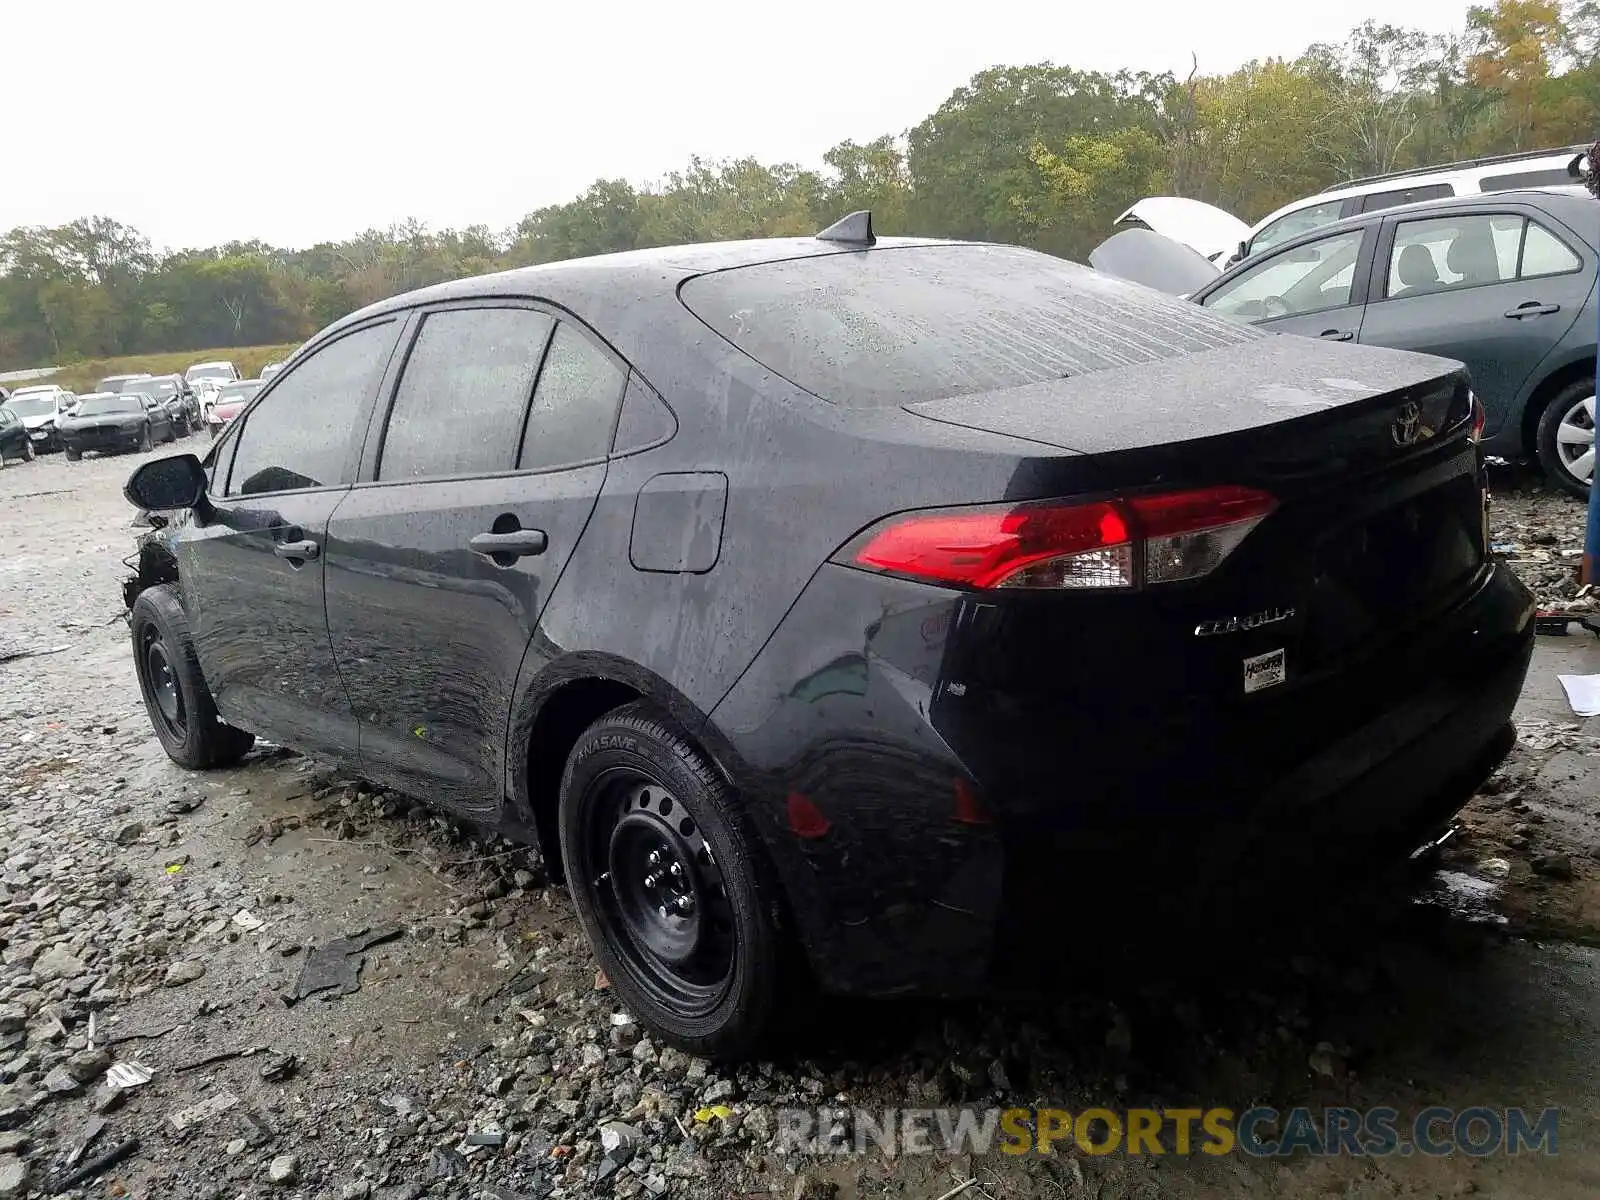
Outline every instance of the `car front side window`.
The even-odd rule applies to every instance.
[[[225,492],[229,497],[348,484],[353,481],[353,444],[372,394],[386,366],[395,341],[396,325],[392,320],[354,330],[321,347],[286,373],[250,412],[239,419],[244,423],[235,436],[237,447]]]
[[[1311,242],[1282,252],[1245,271],[1204,298],[1202,303],[1215,311],[1250,321],[1268,320],[1348,305],[1364,230],[1356,229]]]

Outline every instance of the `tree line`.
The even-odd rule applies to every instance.
[[[1369,20],[1338,44],[1314,44],[1297,57],[1253,62],[1227,74],[1081,71],[1048,63],[988,69],[954,90],[935,112],[904,133],[833,146],[820,167],[697,159],[647,187],[604,178],[568,202],[536,209],[510,229],[430,229],[418,220],[299,250],[251,241],[158,254],[139,231],[106,217],[86,217],[59,227],[19,227],[0,237],[0,368],[136,353],[299,341],[330,321],[373,300],[436,282],[502,268],[635,248],[730,238],[811,234],[848,211],[870,207],[878,232],[1010,241],[1082,261],[1128,203],[1152,193],[1195,196],[1252,222],[1278,206],[1348,178],[1481,155],[1591,142],[1600,130],[1600,0],[1496,0],[1492,7],[1470,7],[1462,35],[1440,35]]]

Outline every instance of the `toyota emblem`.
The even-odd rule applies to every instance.
[[[1391,435],[1395,444],[1400,447],[1406,447],[1414,444],[1419,440],[1422,430],[1421,411],[1419,405],[1413,401],[1403,405],[1391,426]]]

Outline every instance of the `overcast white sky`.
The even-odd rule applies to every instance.
[[[1192,50],[1205,71],[1228,70],[1252,58],[1295,55],[1312,41],[1339,40],[1366,16],[1397,11],[1376,1],[1156,0],[1121,5],[1080,0],[876,0],[870,3],[716,4],[709,0],[536,2],[464,0],[271,0],[193,3],[176,0],[0,0],[0,41],[6,48],[0,127],[0,230],[100,213],[133,224],[162,248],[208,245],[239,237],[298,247],[414,216],[433,225],[506,227],[537,206],[567,200],[599,177],[654,180],[695,154],[817,164],[829,145],[906,130],[981,68],[1046,60],[1083,69],[1187,70]],[[1409,0],[1403,22],[1436,31],[1462,27],[1466,0]]]

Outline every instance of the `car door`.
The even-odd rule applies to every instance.
[[[1534,208],[1514,206],[1485,207],[1425,216],[1387,219],[1380,247],[1380,263],[1360,338],[1365,343],[1436,354],[1464,362],[1488,414],[1486,430],[1491,437],[1512,415],[1524,382],[1572,326],[1593,285],[1594,267],[1580,240]]]
[[[499,301],[440,306],[420,312],[385,414],[377,417],[362,478],[333,516],[327,536],[327,609],[334,652],[360,719],[362,762],[367,777],[452,808],[470,819],[491,820],[503,801],[506,734],[517,672],[539,618],[596,505],[626,375],[625,366],[580,326],[536,305]]]
[[[1376,218],[1368,224],[1294,242],[1251,260],[1196,296],[1197,302],[1215,311],[1249,321],[1271,330],[1349,342],[1360,336],[1370,263],[1380,221]]]
[[[201,667],[224,718],[237,726],[303,750],[355,762],[359,745],[357,724],[334,661],[325,619],[323,543],[328,519],[354,481],[378,386],[397,342],[401,321],[391,317],[342,333],[310,353],[264,391],[215,450],[207,502],[175,531],[185,605]]]

